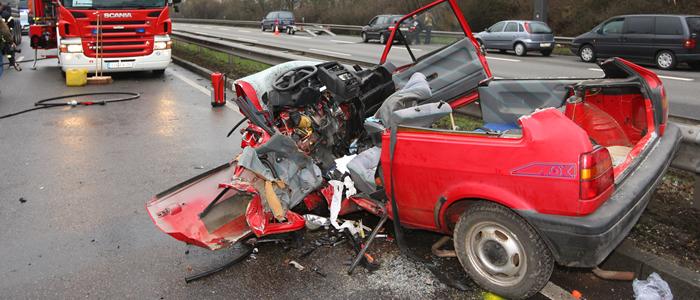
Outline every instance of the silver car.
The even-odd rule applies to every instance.
[[[521,56],[526,55],[528,51],[537,51],[541,52],[543,56],[550,56],[555,46],[554,36],[552,31],[546,23],[538,21],[514,20],[508,20],[499,22],[481,32],[477,33],[475,37],[482,47],[483,50],[492,49],[496,49],[505,52],[512,49],[516,55]]]

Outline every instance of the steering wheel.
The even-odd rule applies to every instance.
[[[313,76],[317,74],[318,70],[317,66],[302,66],[290,70],[286,72],[277,78],[273,84],[273,88],[279,91],[287,91],[295,88]]]

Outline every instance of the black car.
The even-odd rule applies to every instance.
[[[362,28],[362,38],[363,42],[368,42],[371,40],[378,40],[381,44],[385,44],[394,26],[403,15],[378,15],[371,19],[371,21],[367,25]]]
[[[280,32],[286,31],[288,26],[293,26],[295,23],[295,21],[293,13],[288,11],[273,11],[268,13],[265,17],[261,22],[261,30],[263,31],[270,30],[275,31],[275,25],[277,25]]]
[[[700,46],[698,42],[700,31],[700,16],[680,15],[626,15],[611,18],[597,26],[589,32],[575,38],[570,49],[585,62],[594,62],[597,58],[620,57],[642,63],[653,63],[660,69],[666,70],[675,68],[679,63],[686,63],[695,69],[700,69]]]

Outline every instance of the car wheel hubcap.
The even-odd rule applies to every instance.
[[[663,53],[661,54],[660,54],[657,60],[660,67],[661,66],[663,68],[667,68],[671,66],[673,60],[672,56],[668,53]]]
[[[523,246],[513,233],[504,227],[498,224],[490,222],[483,222],[477,224],[470,229],[466,238],[467,254],[471,264],[478,273],[484,278],[494,284],[501,286],[512,286],[518,284],[524,277],[526,269],[526,257]]]
[[[592,59],[593,55],[593,51],[591,48],[587,47],[581,51],[581,56],[585,61],[589,61]]]
[[[516,45],[515,51],[517,55],[522,55],[524,49],[522,45],[518,44],[520,45]]]

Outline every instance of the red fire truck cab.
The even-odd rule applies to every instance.
[[[34,24],[30,26],[29,34],[32,47],[36,50],[58,49],[58,58],[63,72],[72,68],[86,69],[93,73],[99,65],[104,72],[121,72],[150,70],[161,74],[171,62],[171,40],[169,35],[172,30],[172,22],[169,15],[169,6],[181,1],[177,0],[131,0],[119,1],[97,0],[33,0]]]

